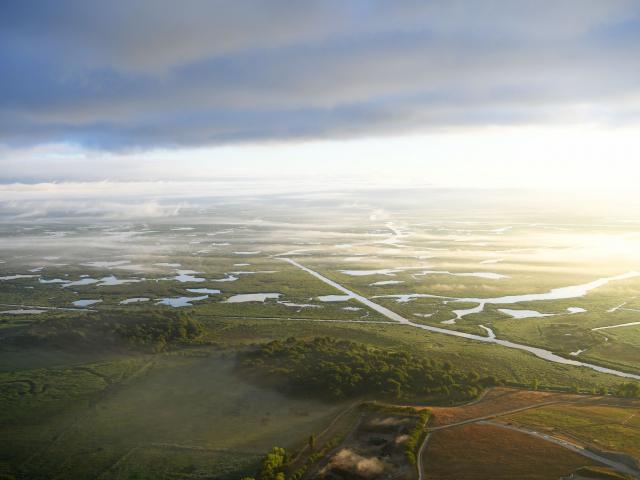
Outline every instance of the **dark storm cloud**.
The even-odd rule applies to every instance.
[[[56,2],[3,2],[0,13],[0,141],[10,144],[69,141],[102,148],[149,147],[295,138],[329,138],[388,133],[453,126],[585,120],[627,122],[637,118],[640,89],[640,20],[638,3],[617,0],[384,2],[380,1],[131,1],[97,2],[63,0]]]

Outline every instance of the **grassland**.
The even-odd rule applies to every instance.
[[[501,388],[493,388],[477,401],[454,407],[434,406],[430,408],[432,415],[429,426],[432,430],[423,459],[423,465],[428,478],[557,478],[568,475],[581,466],[599,466],[604,459],[612,460],[630,471],[638,471],[638,439],[636,434],[635,415],[640,405],[639,400],[629,400],[600,396],[575,395]],[[455,462],[455,466],[444,467],[456,454],[462,458]],[[586,458],[578,454],[581,448],[587,448]],[[590,458],[588,452],[595,452],[597,456]],[[569,441],[569,447],[561,441]],[[529,468],[534,463],[537,469]],[[539,455],[538,460],[530,458]]]
[[[564,435],[604,451],[613,451],[627,454],[640,460],[640,418],[638,414],[640,407],[640,402],[627,402],[620,400],[605,399],[600,401],[579,405],[551,405],[520,413],[507,417],[507,421],[549,432]]]
[[[218,464],[216,478],[233,478],[244,471],[252,472],[262,454],[274,444],[283,443],[288,447],[295,446],[311,433],[321,430],[331,417],[343,406],[339,403],[325,404],[311,400],[291,400],[272,391],[254,387],[238,379],[233,373],[233,361],[205,349],[173,355],[154,356],[150,365],[141,358],[134,382],[131,377],[121,377],[107,386],[95,375],[79,375],[80,368],[60,370],[54,377],[51,371],[43,372],[41,382],[59,385],[54,389],[43,389],[38,382],[34,391],[4,391],[3,404],[13,408],[5,411],[0,432],[3,445],[1,463],[4,473],[33,477],[88,478],[128,478],[125,472],[140,469],[140,465],[160,463],[143,478],[171,478],[177,472],[193,470],[210,472],[211,463]],[[36,382],[35,371],[24,371],[11,375],[9,383],[21,378]],[[93,367],[96,372],[119,372],[122,364],[109,364]],[[9,395],[18,398],[12,405]],[[3,387],[7,388],[7,379],[3,379]],[[188,452],[187,459],[180,452]]]
[[[567,476],[580,467],[597,464],[577,454],[560,447],[522,433],[509,431],[490,425],[478,425],[474,424],[436,432],[431,435],[427,447],[424,468],[428,480],[451,480],[466,479],[471,480],[504,479],[548,480]]]

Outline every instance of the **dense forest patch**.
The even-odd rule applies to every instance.
[[[410,399],[422,396],[445,396],[454,400],[463,400],[476,397],[483,388],[496,384],[494,377],[481,377],[475,372],[462,372],[454,370],[448,362],[440,363],[428,358],[390,349],[375,348],[368,345],[325,337],[320,337],[309,341],[290,338],[283,342],[276,340],[239,353],[238,364],[240,372],[257,381],[274,385],[283,392],[295,395],[310,396],[328,399],[340,399],[359,396],[380,395],[397,399]]]
[[[173,346],[189,344],[202,336],[203,326],[186,312],[160,309],[140,312],[97,312],[90,316],[72,317],[55,317],[38,322],[6,338],[6,341],[22,347],[49,347],[73,350],[115,348],[135,349],[150,352],[162,352]]]

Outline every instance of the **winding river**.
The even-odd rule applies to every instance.
[[[500,345],[508,348],[526,351],[544,360],[561,364],[588,368],[599,372],[637,380],[640,380],[640,375],[625,372],[575,360],[565,358],[545,349],[522,344],[496,338],[494,333],[488,328],[484,327],[489,336],[484,336],[462,332],[434,326],[419,324],[412,321],[385,307],[374,302],[369,299],[350,290],[340,284],[305,266],[290,258],[282,258],[282,260],[312,275],[327,284],[339,290],[347,295],[386,317],[401,324],[424,330],[481,342]],[[532,296],[523,296],[530,300]]]

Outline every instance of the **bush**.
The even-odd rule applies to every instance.
[[[626,398],[640,398],[640,383],[634,382],[628,382],[620,385],[616,388],[615,393],[618,396]]]
[[[419,444],[425,430],[425,426],[429,418],[430,414],[428,411],[423,411],[420,415],[420,420],[410,432],[406,445],[406,455],[409,461],[412,465],[416,465],[417,461],[417,454],[420,446]]]
[[[164,312],[151,314],[140,318],[130,318],[125,322],[115,324],[114,332],[134,346],[148,347],[157,352],[166,350],[168,345],[175,343],[182,343],[191,341],[202,335],[203,327],[198,321],[181,312]]]
[[[283,471],[286,465],[287,455],[284,448],[277,447],[273,447],[272,451],[266,455],[262,462],[261,468],[256,480],[284,480],[284,475]]]

